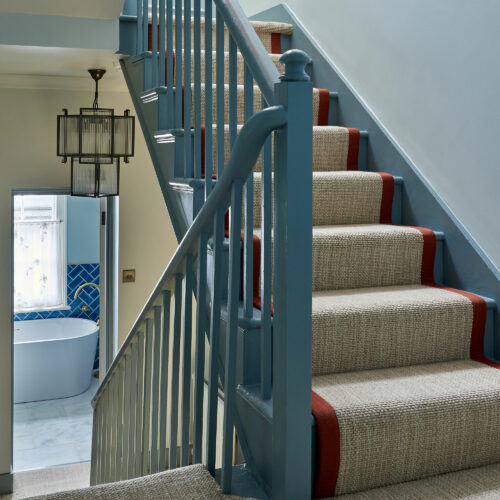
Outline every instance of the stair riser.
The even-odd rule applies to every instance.
[[[356,235],[350,236],[346,235],[333,237],[313,237],[313,290],[317,291],[384,286],[419,284],[421,280],[422,254],[423,245],[421,236],[416,229],[414,234],[403,237],[381,237],[374,235],[368,238]]]
[[[357,163],[358,149],[356,145],[355,131],[349,132],[348,129],[340,128],[334,133],[328,134],[328,130],[332,130],[333,127],[321,127],[315,126],[313,130],[313,170],[316,172],[327,172],[351,170],[357,169]],[[225,126],[224,133],[225,156],[224,159],[226,165],[230,154],[230,141],[229,126]],[[260,172],[262,169],[262,155],[259,156],[253,171]],[[213,144],[217,145],[217,127],[213,126],[212,138]],[[213,165],[216,165],[217,157],[217,151],[214,147],[212,157]],[[274,138],[273,136],[271,158],[274,158]],[[352,158],[349,157],[350,142],[352,142],[351,149],[351,154]],[[241,130],[241,126],[239,126],[237,131]]]
[[[381,223],[381,205],[383,197],[390,197],[390,193],[384,193],[382,177],[372,173],[353,175],[342,175],[351,173],[337,171],[337,175],[322,175],[323,173],[313,173],[313,226],[328,225]],[[254,173],[254,227],[261,228],[261,199],[262,177],[260,173]]]

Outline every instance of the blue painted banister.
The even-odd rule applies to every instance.
[[[203,27],[200,0],[152,0],[150,15],[148,0],[130,0],[138,25],[134,39],[144,52],[122,64],[130,87],[150,84],[148,99],[136,100],[139,114],[148,106],[161,131],[155,136],[168,138],[166,149],[171,160],[165,175],[168,182],[177,176],[176,187],[187,181],[193,189],[193,214],[177,249],[106,374],[93,401],[96,428],[93,439],[91,484],[134,477],[203,461],[213,475],[222,463],[220,479],[224,493],[232,492],[235,429],[250,470],[255,466],[245,436],[246,421],[239,406],[238,385],[242,376],[240,362],[255,364],[253,397],[263,406],[272,406],[269,446],[273,448],[272,498],[307,498],[311,490],[311,406],[312,158],[312,87],[304,68],[310,58],[300,51],[290,51],[282,56],[286,72],[281,76],[236,0],[220,0],[206,3]],[[254,206],[260,204],[260,254],[255,261]],[[261,153],[260,193],[255,201],[254,168]],[[252,329],[251,339],[252,349],[241,346],[241,330]],[[223,415],[222,453],[218,452],[217,420]],[[196,323],[192,321],[192,293],[197,300]],[[243,64],[244,82],[238,82],[238,64]],[[254,283],[254,271],[260,266],[260,287]],[[135,81],[126,72],[135,64]],[[220,391],[224,393],[223,412],[220,408]],[[160,151],[150,148],[152,156],[161,157]],[[150,123],[145,120],[141,124],[146,131]],[[256,114],[254,104],[263,106]],[[148,50],[148,33],[153,37]]]
[[[216,210],[219,209],[225,212],[230,204],[231,186],[236,179],[245,180],[255,164],[263,144],[267,137],[272,131],[285,125],[287,116],[285,109],[281,106],[273,106],[257,113],[244,125],[236,140],[231,157],[224,172],[184,237],[151,295],[131,329],[131,333],[127,337],[110,367],[93,400],[93,405],[97,401],[115,369],[117,364],[131,341],[135,332],[140,328],[155,303],[158,296],[164,289],[168,281],[173,274],[182,271],[185,255],[189,252],[196,252],[196,243],[200,233],[212,228],[212,223]]]

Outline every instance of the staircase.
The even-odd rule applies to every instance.
[[[499,498],[500,428],[500,370],[485,354],[485,340],[494,337],[496,303],[494,299],[446,286],[443,269],[446,235],[436,230],[403,224],[404,178],[368,169],[369,133],[338,125],[343,96],[311,85],[311,60],[305,52],[290,48],[294,28],[290,23],[248,21],[236,0],[216,0],[201,10],[200,0],[126,1],[120,25],[122,66],[180,245],[109,370],[95,398],[91,483],[136,484],[137,477],[172,478],[176,470],[202,474],[203,468],[183,469],[191,464],[203,464],[224,492],[259,498],[463,498],[486,493],[476,484],[483,481],[491,498]],[[245,464],[235,464],[239,449]]]

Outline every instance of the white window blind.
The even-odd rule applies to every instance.
[[[66,237],[65,233],[66,197],[54,195],[15,195],[14,200],[14,312],[41,311],[66,307]]]

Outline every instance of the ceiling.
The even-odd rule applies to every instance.
[[[100,86],[102,90],[125,91],[126,87],[115,50],[100,49],[36,46],[32,43],[28,45],[0,45],[0,88],[26,88],[89,89],[92,83],[86,69],[93,68],[104,68],[107,72]],[[95,25],[95,34],[91,31],[82,34],[76,38],[84,48],[88,37],[98,38],[100,29],[106,29],[108,20],[118,20],[124,0],[0,0],[0,14],[23,14],[61,16],[61,23],[64,23],[63,17],[103,19],[102,23]]]
[[[0,12],[11,13],[28,14],[49,15],[90,18],[113,19],[118,19],[125,0],[0,0]]]
[[[42,47],[0,45],[0,87],[32,88],[91,89],[92,85],[87,69],[92,68],[104,68],[107,72],[100,84],[101,90],[125,91],[126,87],[117,56],[114,51],[106,50],[43,47]]]

